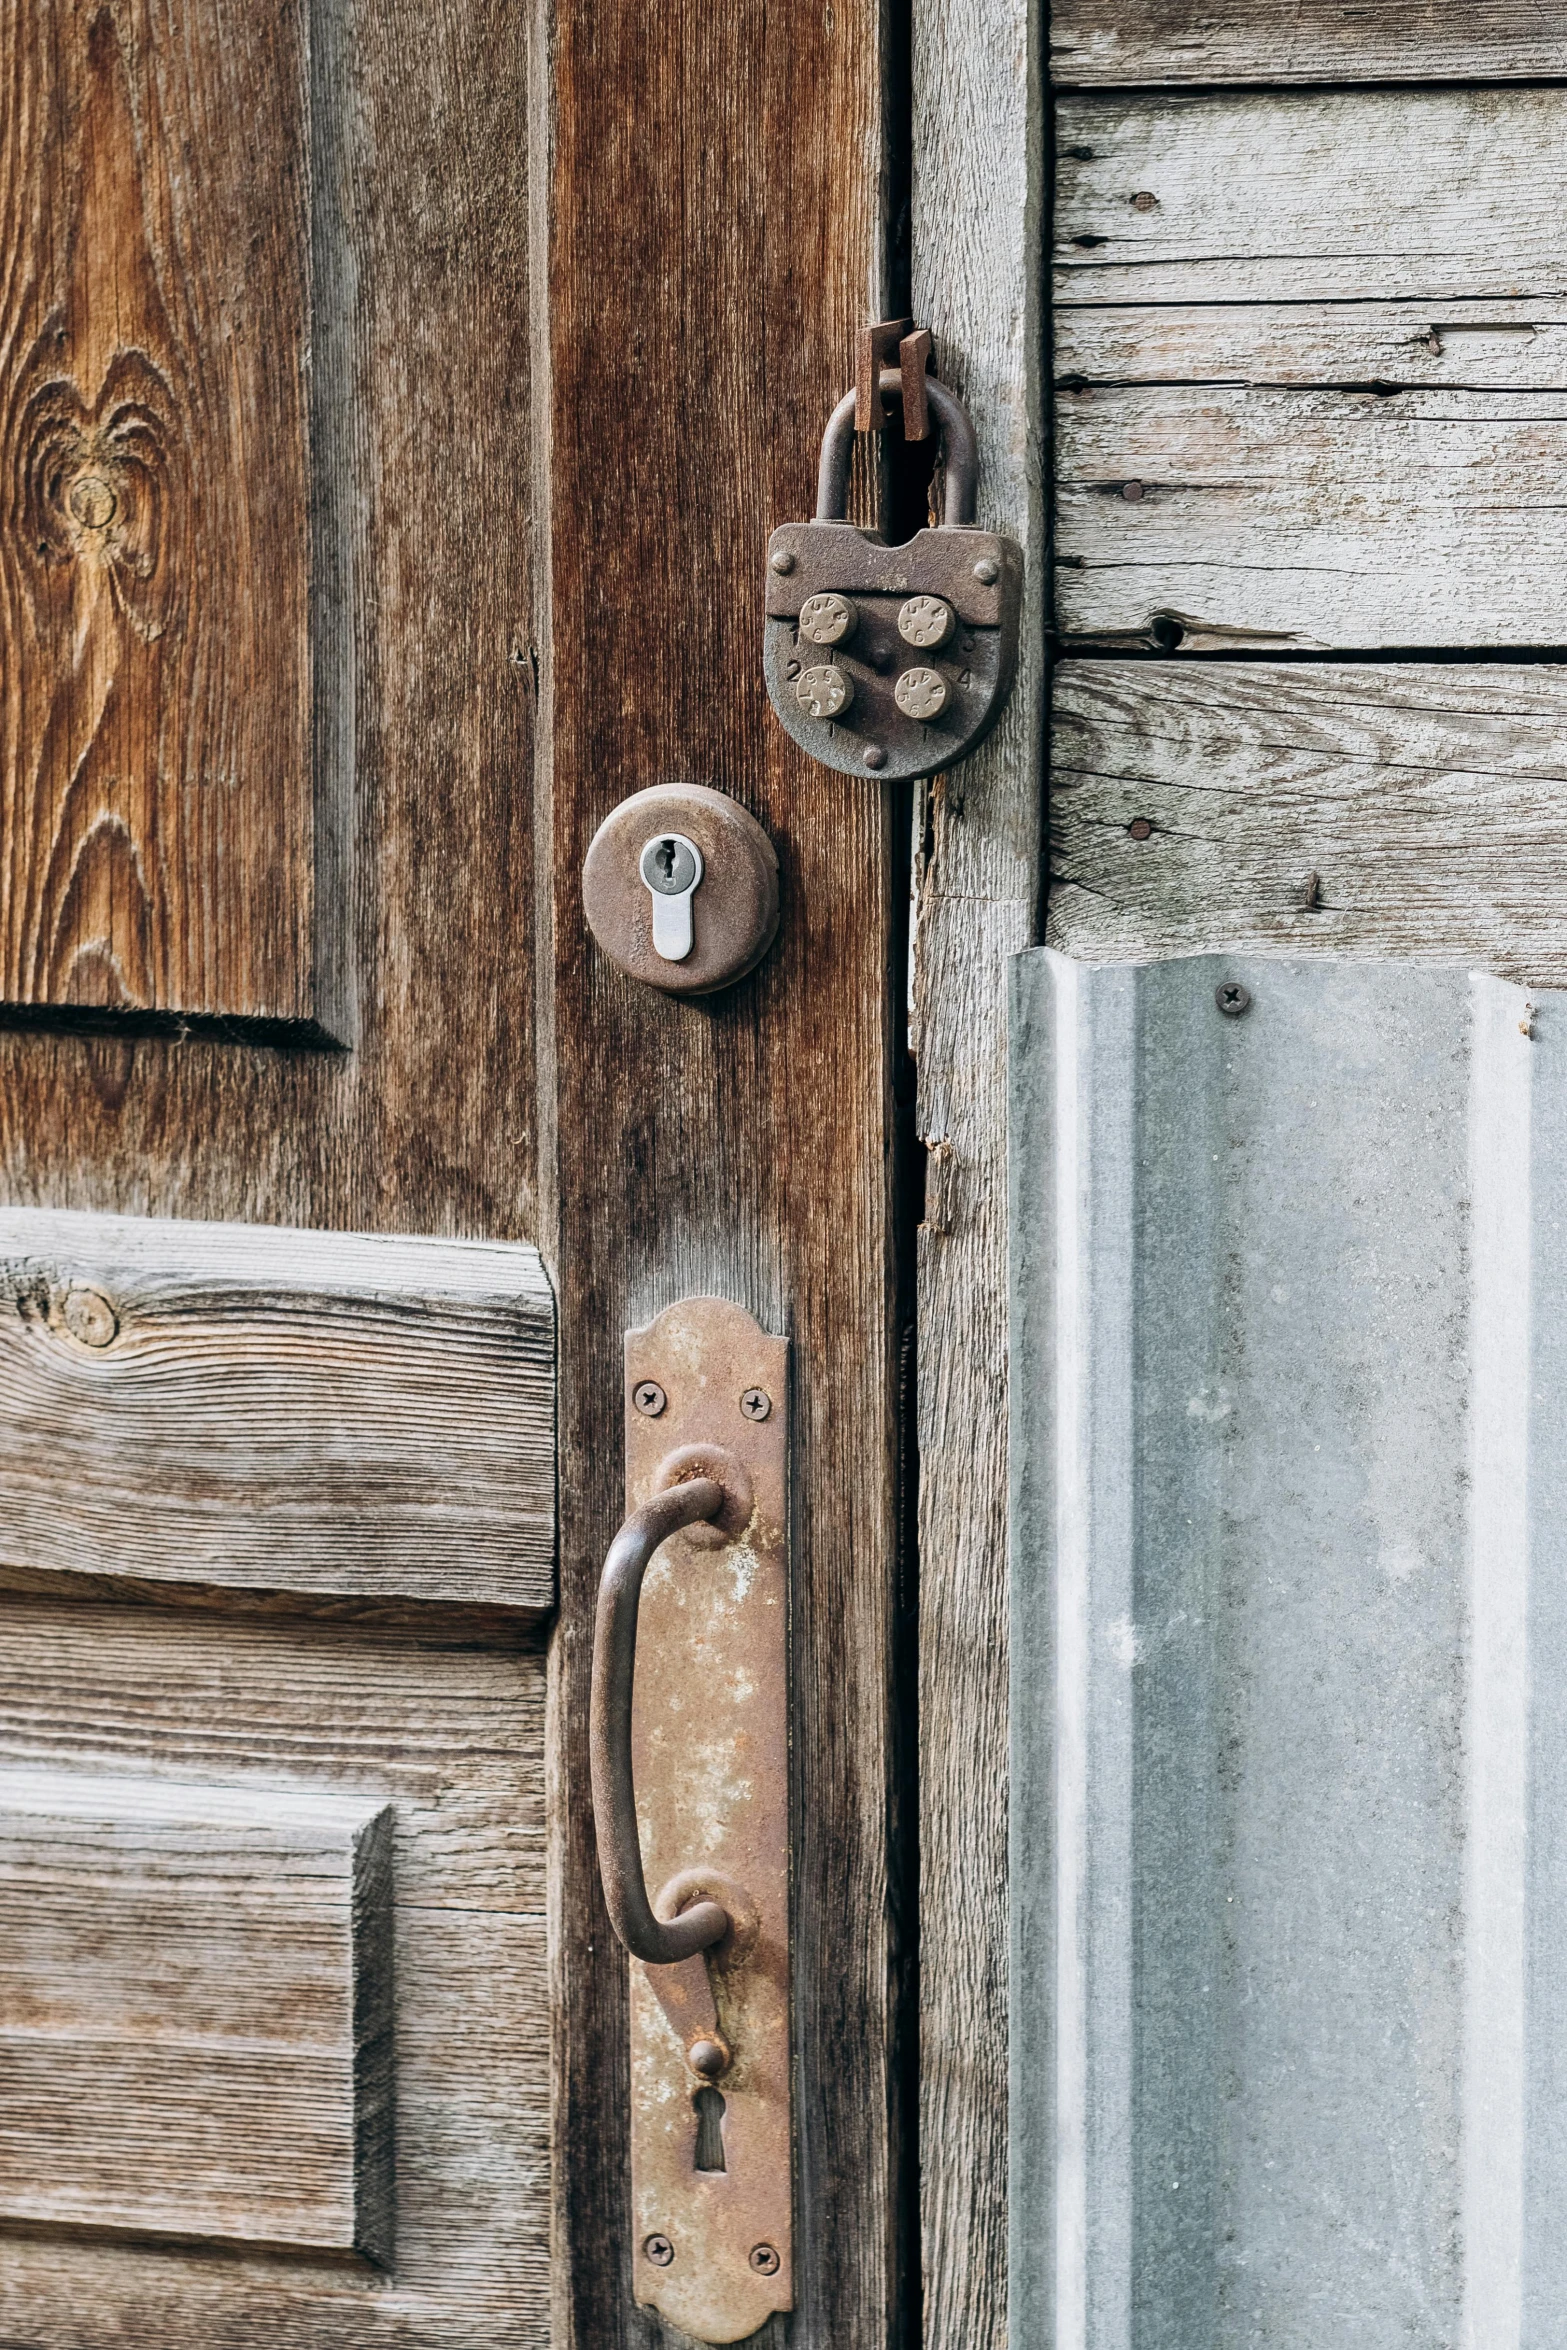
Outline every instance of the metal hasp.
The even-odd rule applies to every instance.
[[[595,1628],[590,1737],[595,1818],[606,1903],[617,1933],[631,1954],[630,2113],[635,2297],[700,2343],[740,2342],[793,2302],[789,1939],[787,1341],[767,1334],[745,1310],[723,1300],[691,1299],[627,1334],[625,1358],[626,1519],[606,1557]]]
[[[770,698],[787,731],[813,758],[840,772],[906,779],[933,773],[965,757],[996,724],[1015,670],[1022,596],[1022,551],[1012,539],[974,526],[978,455],[972,425],[960,401],[926,369],[931,338],[901,333],[910,322],[898,321],[862,334],[858,386],[835,407],[823,438],[815,520],[781,525],[767,542],[764,667]],[[888,400],[902,406],[906,438],[925,438],[931,416],[941,428],[945,471],[943,522],[896,547],[845,519],[854,432],[884,427]],[[879,370],[875,362],[895,337],[903,365]]]

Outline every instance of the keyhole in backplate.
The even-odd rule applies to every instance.
[[[725,2100],[717,2088],[709,2085],[700,2088],[694,2093],[693,2104],[697,2119],[697,2132],[694,2168],[700,2172],[722,2172],[726,2170],[721,2124],[725,2109]]]
[[[654,860],[666,881],[672,883],[677,854],[676,843],[671,839],[666,838],[659,841],[654,854]]]

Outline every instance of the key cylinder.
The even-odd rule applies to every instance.
[[[680,783],[655,786],[632,794],[610,813],[593,838],[583,868],[583,907],[596,944],[628,975],[668,993],[699,995],[729,985],[754,968],[768,950],[778,922],[778,861],[764,830],[734,799],[704,786]]]

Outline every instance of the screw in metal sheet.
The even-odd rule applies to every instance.
[[[743,1416],[749,1421],[756,1423],[764,1422],[770,1415],[772,1408],[771,1400],[767,1393],[759,1388],[752,1387],[744,1391],[740,1399],[740,1409]]]
[[[661,2267],[668,2267],[674,2261],[674,2248],[667,2236],[656,2233],[645,2238],[644,2251],[650,2262]]]
[[[994,558],[986,557],[977,561],[973,567],[974,577],[982,584],[987,585],[994,584],[999,577],[999,564]]]
[[[865,746],[862,752],[862,761],[866,768],[874,772],[880,770],[886,763],[886,753],[883,747],[873,742]]]
[[[645,1380],[638,1383],[633,1391],[633,1401],[636,1409],[645,1416],[658,1417],[664,1412],[667,1402],[666,1392],[655,1380]]]
[[[769,560],[771,569],[778,575],[787,575],[794,569],[796,559],[793,553],[786,548],[779,548],[772,553]]]
[[[753,2270],[765,2275],[776,2274],[780,2266],[780,2256],[774,2247],[766,2243],[759,2243],[751,2249],[750,2264]]]
[[[1243,983],[1231,980],[1222,982],[1215,988],[1215,1001],[1220,1013],[1229,1018],[1239,1018],[1249,1010],[1252,1000],[1250,992]]]

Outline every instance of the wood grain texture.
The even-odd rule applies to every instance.
[[[323,1000],[314,958],[316,855],[311,729],[309,464],[306,374],[310,336],[306,36],[300,0],[258,13],[221,0],[169,14],[146,0],[10,0],[0,16],[0,748],[0,1003],[220,1013],[335,1025],[342,1007]]]
[[[1567,817],[1567,674],[1552,666],[1067,662],[1056,671],[1053,717],[1050,943],[1086,960],[1245,949],[1462,961],[1526,983],[1559,986],[1567,979],[1567,894],[1562,883],[1561,840]]]
[[[385,1806],[335,1797],[192,1786],[49,1770],[0,1770],[0,2215],[10,2219],[364,2253],[389,2266],[393,2247],[391,1814]]]
[[[1058,300],[1116,302],[1539,299],[1567,291],[1567,254],[1551,230],[1567,91],[1550,88],[1232,93],[1193,96],[1064,97],[1056,108],[1057,176],[1054,245]]]
[[[311,399],[315,479],[314,743],[327,774],[351,781],[318,795],[317,813],[343,880],[321,915],[320,953],[339,956],[349,1054],[253,1049],[210,1032],[189,1036],[0,1034],[0,1194],[20,1203],[371,1230],[533,1238],[537,1234],[531,765],[538,631],[532,586],[527,39],[508,0],[431,11],[408,0],[348,0],[316,12],[311,68],[313,315]],[[250,122],[238,153],[248,183],[271,130]],[[221,885],[241,902],[251,884],[237,861]],[[226,25],[208,0],[185,17]]]
[[[554,1306],[537,1252],[525,1247],[0,1209],[0,1554],[11,1567],[329,1594],[487,1601],[544,1610],[554,1602]]]
[[[552,1266],[561,1312],[561,1592],[551,1748],[556,1877],[560,2350],[604,2350],[661,2339],[630,2295],[625,2138],[605,2125],[626,2080],[626,1962],[604,1922],[585,1788],[588,1661],[594,1588],[622,1507],[622,1333],[686,1294],[726,1296],[791,1341],[794,1370],[794,1950],[797,2162],[796,2311],[759,2337],[798,2350],[880,2350],[898,2337],[907,2288],[896,2079],[897,1963],[890,1842],[898,1336],[892,1191],[893,921],[906,881],[891,794],[873,779],[826,776],[793,748],[767,707],[760,658],[764,544],[773,524],[808,514],[821,426],[851,377],[855,327],[888,311],[881,282],[883,13],[875,0],[782,15],[762,0],[661,12],[606,0],[556,14],[553,225],[548,268],[552,362],[553,1033],[557,1040]],[[585,937],[578,878],[591,834],[618,799],[665,778],[727,789],[763,823],[779,854],[782,915],[777,943],[752,979],[702,1005],[665,999],[616,972]],[[700,659],[669,657],[699,618]]]
[[[1567,643],[1567,518],[1552,487],[1567,460],[1567,393],[1238,389],[1215,385],[1086,390],[1058,401],[1057,612],[1063,635],[1202,649],[1266,650],[1545,646]]]
[[[1478,79],[1512,80],[1567,76],[1567,33],[1554,6],[1519,5],[1519,0],[1298,0],[1285,11],[1273,0],[1053,0],[1049,46],[1053,78],[1063,86],[1122,84]]]
[[[1540,249],[1535,212],[1553,178],[1563,99],[1555,90],[1072,101],[1061,109],[1057,303],[1059,625],[1068,636],[1170,649],[1365,649],[1550,645],[1567,640],[1567,603],[1558,591],[1567,546],[1551,487],[1567,451],[1556,257]],[[1234,189],[1248,192],[1239,238]]]
[[[917,1060],[917,1132],[927,1154],[924,1217],[918,1236],[920,2145],[924,2338],[932,2350],[1000,2350],[1008,2338],[1008,1872],[1006,986],[1007,959],[1035,940],[1040,894],[1045,536],[1039,366],[1042,207],[1038,27],[1020,0],[916,0],[914,16],[914,311],[934,329],[943,377],[968,401],[981,447],[979,521],[1008,530],[1024,545],[1026,598],[1017,684],[996,735],[926,794],[917,880],[912,1041]]]
[[[261,1622],[234,1615],[6,1598],[5,1674],[0,1683],[0,1774],[128,1775],[162,1789],[171,1811],[195,1801],[209,1821],[257,1811],[280,1826],[323,1810],[372,1817],[391,1807],[397,2237],[393,2273],[342,2253],[257,2256],[241,2243],[189,2253],[159,2241],[16,2227],[0,2235],[0,2336],[44,2350],[82,2350],[106,2340],[156,2341],[177,2350],[266,2343],[280,2350],[469,2350],[543,2350],[549,2338],[548,1992],[543,1801],[544,1659],[533,1635],[431,1617],[420,1630]],[[215,2026],[228,2021],[218,1942],[173,1997],[201,1997]],[[265,1909],[265,1877],[244,1877],[252,1923]],[[302,1932],[308,1887],[295,1881]],[[148,2062],[169,2043],[145,2039]]]

